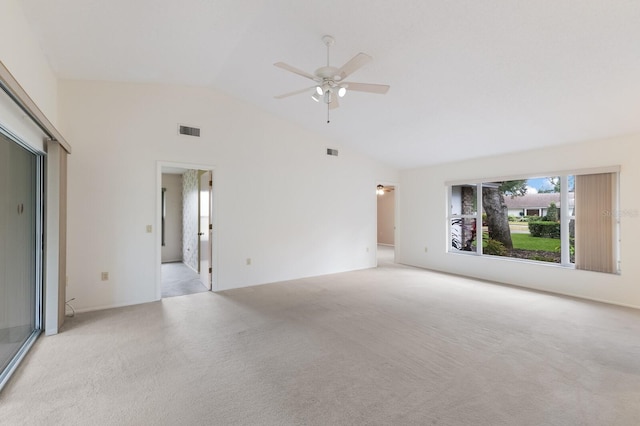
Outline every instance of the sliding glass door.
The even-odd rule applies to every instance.
[[[42,218],[41,171],[41,156],[37,155],[13,140],[0,127],[0,389],[13,369],[40,332],[41,324]]]

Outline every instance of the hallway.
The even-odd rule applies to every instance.
[[[192,294],[209,291],[202,283],[198,274],[181,262],[172,262],[161,264],[162,298]]]

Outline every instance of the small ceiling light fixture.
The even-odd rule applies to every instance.
[[[344,97],[347,91],[345,86],[340,86],[338,90],[338,96],[342,98],[343,97]]]
[[[326,104],[330,104],[332,101],[332,94],[331,90],[327,90],[324,94],[324,101]]]
[[[376,194],[379,195],[384,195],[384,186],[380,184],[378,186],[377,184]]]
[[[320,96],[321,96],[325,93],[323,93],[323,88],[319,85],[315,87],[316,91],[316,93]]]
[[[319,102],[320,100],[320,98],[317,93],[314,93],[311,97],[315,102]]]

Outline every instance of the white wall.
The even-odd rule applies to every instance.
[[[58,121],[58,109],[57,80],[25,18],[20,0],[0,0],[0,60],[50,122],[57,127]],[[44,270],[46,308],[44,314],[47,334],[55,333],[60,322],[57,300],[64,301],[64,287],[58,286],[60,274],[64,278],[65,269],[63,264],[58,264],[59,259],[65,259],[63,234],[58,240],[58,224],[64,233],[64,224],[59,223],[59,213],[64,212],[65,206],[60,207],[61,211],[55,210],[55,199],[61,194],[65,193],[64,188],[58,188],[58,182],[49,180],[52,176],[64,179],[65,171],[59,167],[65,163],[64,154],[60,154],[62,163],[45,159],[47,169],[45,186],[49,190],[47,202],[48,206],[45,220],[47,224],[46,270]],[[24,119],[24,113],[18,109],[13,102],[7,102],[8,98],[3,92],[0,96],[0,123],[19,136],[35,149],[41,151],[45,150],[44,142],[45,137],[33,123]],[[58,151],[55,145],[49,144],[50,153]],[[60,308],[64,311],[64,303]]]
[[[145,233],[145,225],[157,223],[157,161],[214,165],[214,219],[216,223],[218,290],[376,266],[376,197],[374,189],[377,181],[397,181],[397,172],[342,147],[338,158],[326,156],[326,146],[338,147],[331,142],[267,113],[215,91],[202,88],[72,81],[61,81],[59,86],[61,127],[67,137],[74,142],[74,154],[69,157],[69,277],[68,298],[75,297],[75,304],[80,310],[145,302],[157,299],[156,281],[160,259],[156,252],[156,235]],[[202,138],[177,135],[177,123],[201,126]],[[110,271],[111,281],[100,282],[100,271]],[[246,258],[252,258],[252,265],[246,266]]]
[[[178,174],[162,174],[162,187],[165,188],[165,244],[161,249],[161,262],[171,262],[182,261],[182,199],[182,175]]]
[[[42,111],[52,124],[57,125],[58,118],[57,97],[57,80],[34,35],[31,30],[18,0],[0,0],[0,59],[16,79]]]
[[[401,173],[401,184],[403,195],[400,201],[400,244],[398,258],[401,263],[547,291],[560,293],[640,308],[640,286],[637,281],[640,274],[640,263],[636,260],[640,252],[640,200],[637,195],[637,189],[640,185],[640,135],[635,135],[513,154],[405,171]],[[483,257],[446,253],[449,242],[446,233],[447,195],[446,181],[536,175],[549,172],[601,167],[621,165],[620,182],[621,236],[622,275],[615,275],[568,269],[553,265],[528,263],[496,257]]]
[[[199,229],[199,220],[200,216],[199,211],[199,180],[200,174],[198,170],[187,170],[183,176],[182,195],[183,193],[182,206],[183,217],[182,224],[183,247],[182,256],[184,263],[196,272],[199,272],[199,239],[198,235]]]

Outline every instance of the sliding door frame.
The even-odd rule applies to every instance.
[[[6,368],[0,377],[0,391],[43,328],[47,335],[56,334],[64,321],[65,316],[66,280],[66,215],[67,155],[71,153],[71,146],[45,115],[4,64],[0,61],[0,122],[13,128],[14,132],[3,126],[3,133],[37,156],[38,225],[37,258],[38,270],[36,276],[38,283],[38,291],[36,311],[38,332],[31,336],[11,363],[11,368]],[[22,134],[23,138],[19,137],[15,132]]]
[[[43,330],[43,313],[44,309],[43,286],[44,260],[44,248],[43,244],[44,234],[44,153],[35,149],[29,144],[24,141],[18,136],[5,127],[0,123],[0,133],[4,136],[12,143],[25,150],[35,157],[36,174],[35,179],[35,193],[34,238],[34,268],[35,266],[34,282],[31,284],[35,286],[34,328],[29,336],[25,341],[4,370],[0,371],[0,390],[4,387],[18,366]]]

